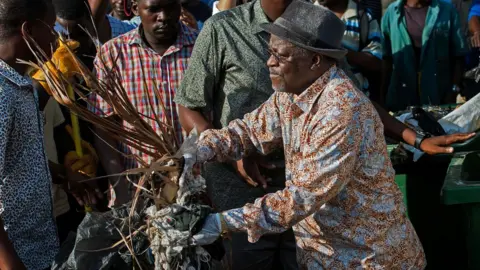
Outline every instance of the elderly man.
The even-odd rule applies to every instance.
[[[201,232],[193,237],[197,245],[209,244],[224,233],[243,231],[248,233],[249,241],[254,242],[265,234],[282,232],[292,227],[296,236],[298,264],[304,269],[423,269],[426,264],[422,247],[411,224],[406,216],[401,194],[394,182],[394,172],[387,153],[380,117],[367,97],[354,86],[352,82],[335,63],[347,53],[340,47],[345,25],[329,10],[300,1],[293,1],[282,16],[272,24],[262,24],[262,28],[272,35],[269,45],[270,58],[267,63],[275,93],[257,109],[240,120],[234,120],[225,129],[204,131],[198,142],[197,162],[237,160],[256,153],[265,155],[279,148],[285,148],[287,188],[258,199],[253,204],[209,216]]]

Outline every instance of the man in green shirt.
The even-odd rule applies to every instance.
[[[261,30],[260,24],[276,20],[292,0],[256,0],[254,1],[214,15],[206,22],[197,40],[190,60],[189,67],[177,92],[175,100],[179,106],[179,115],[182,126],[188,133],[195,127],[199,133],[211,128],[219,129],[227,126],[230,121],[243,116],[257,108],[273,94],[267,61],[270,56],[268,44],[269,35]],[[202,174],[207,180],[208,192],[217,211],[222,211],[243,206],[268,193],[283,189],[285,184],[285,170],[279,168],[283,158],[283,154],[280,149],[276,155],[267,157],[267,161],[255,159],[244,159],[230,165],[215,163],[207,164]],[[293,234],[289,231],[285,234],[264,236],[255,244],[248,243],[246,234],[232,234],[232,243],[225,246],[232,247],[232,266],[236,269],[284,269],[295,269],[295,244]],[[444,145],[469,137],[460,135],[423,139],[377,106],[388,136],[405,142],[413,146],[417,140],[417,146],[429,154],[449,152],[454,151]],[[261,183],[263,187],[251,188],[241,178]],[[266,178],[271,178],[271,182],[266,185]]]
[[[463,70],[464,57],[468,51],[460,24],[458,13],[454,6],[449,3],[439,0],[402,0],[391,4],[382,20],[384,69],[384,78],[383,91],[387,108],[392,111],[405,110],[408,106],[421,105],[438,105],[448,103],[455,103],[455,98],[460,90]]]

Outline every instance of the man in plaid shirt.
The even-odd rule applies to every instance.
[[[176,90],[182,80],[184,72],[187,68],[190,56],[198,33],[180,22],[181,5],[179,0],[139,0],[138,8],[142,23],[139,27],[106,43],[101,49],[95,61],[95,66],[99,80],[105,79],[107,72],[116,72],[122,80],[122,84],[132,103],[142,115],[149,116],[144,119],[156,130],[161,131],[153,120],[155,112],[166,124],[173,126],[179,142],[182,143],[182,129],[178,119],[176,104],[173,101]],[[119,145],[101,130],[96,131],[101,138],[97,138],[96,144],[99,156],[108,175],[112,175],[141,166],[135,160],[124,157],[108,145]],[[126,181],[121,181],[111,192],[110,206],[117,205],[127,202],[130,198]],[[91,96],[91,100],[95,106],[91,108],[95,113],[107,117],[115,117],[112,108],[98,96]],[[124,145],[120,146],[122,153],[143,155],[143,161],[148,165],[151,161],[148,156]],[[154,113],[149,105],[149,96],[155,104],[159,104]],[[155,87],[161,94],[164,100],[156,100]],[[160,104],[164,105],[166,111],[163,111]],[[111,179],[114,184],[119,179]]]

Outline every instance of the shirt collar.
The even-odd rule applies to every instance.
[[[301,94],[295,98],[294,97],[293,103],[305,113],[308,113],[316,102],[318,98],[323,91],[331,80],[337,75],[337,68],[335,64],[321,76],[310,86]]]
[[[348,6],[344,14],[343,13],[342,19],[349,19],[353,17],[357,17],[358,16],[357,5],[354,0],[349,0]]]
[[[31,81],[26,77],[21,75],[15,70],[10,66],[2,60],[0,58],[0,76],[2,76],[18,86],[21,87],[31,86]]]
[[[261,2],[260,0],[256,0],[253,4],[253,18],[251,19],[252,25],[253,25],[252,30],[254,34],[257,34],[263,31],[265,31],[259,26],[265,23],[269,23],[270,21],[264,12],[261,6]]]
[[[190,46],[194,45],[198,31],[195,30],[183,24],[183,23],[179,22],[180,26],[180,30],[178,34],[177,39],[173,45],[169,48],[165,54],[172,51],[172,50],[177,51],[181,49],[186,46]],[[144,30],[141,24],[136,30],[132,31],[127,35],[129,35],[128,40],[128,44],[133,45],[138,45],[144,47],[149,47],[145,43],[140,32]]]

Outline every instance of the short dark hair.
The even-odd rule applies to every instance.
[[[14,35],[19,32],[23,23],[28,21],[32,22],[38,20],[43,20],[48,10],[48,5],[51,0],[0,0],[0,38],[3,39],[8,38]]]
[[[88,15],[89,11],[88,2],[85,0],[53,0],[53,5],[55,9],[56,15],[59,18],[66,20],[76,20]]]

